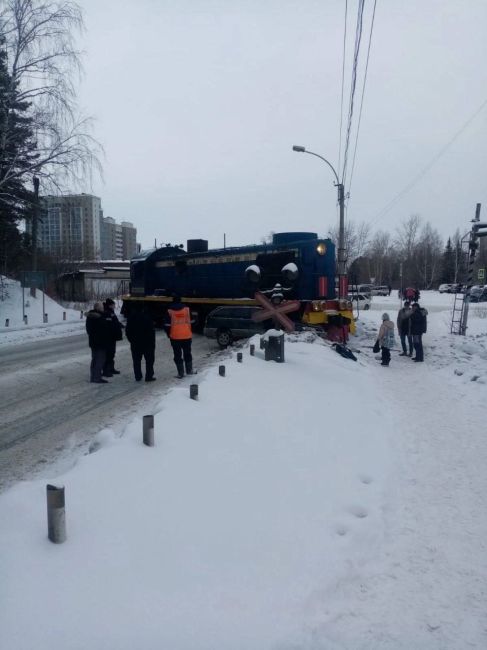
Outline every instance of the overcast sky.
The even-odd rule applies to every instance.
[[[345,0],[97,0],[81,0],[87,29],[83,39],[85,75],[80,88],[80,102],[85,112],[96,117],[95,134],[105,148],[104,183],[95,182],[91,190],[101,197],[105,215],[134,222],[143,248],[161,242],[185,243],[188,238],[208,238],[211,247],[221,246],[226,232],[227,246],[257,242],[271,231],[307,230],[325,234],[337,221],[336,196],[331,170],[316,157],[292,152],[292,144],[301,144],[327,158],[338,170],[342,60]],[[477,202],[483,202],[483,216],[487,219],[487,105],[421,179],[381,218],[383,210],[445,146],[487,99],[487,0],[378,0],[356,160],[350,192],[348,218],[392,231],[408,215],[418,213],[446,236],[457,229],[467,230]],[[366,0],[354,123],[349,153],[348,178],[350,174],[373,4],[373,0]],[[346,125],[358,0],[349,0],[344,121]]]

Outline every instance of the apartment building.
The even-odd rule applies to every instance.
[[[41,197],[41,216],[38,228],[38,244],[39,248],[53,255],[67,259],[86,260],[98,260],[101,256],[101,230],[100,225],[102,217],[101,201],[99,197],[88,194],[78,194],[80,195],[47,196]]]
[[[137,250],[136,237],[137,232],[132,223],[123,221],[120,225],[112,217],[104,217],[100,198],[89,194],[76,194],[78,195],[47,196],[41,197],[41,213],[38,226],[38,248],[52,255],[63,259],[78,260],[130,260]],[[28,232],[32,232],[31,223],[26,224]]]
[[[136,229],[132,223],[124,221],[119,224],[111,217],[101,217],[101,240],[102,244],[101,249],[102,259],[107,260],[130,260],[132,256],[136,253],[137,246],[136,241]]]

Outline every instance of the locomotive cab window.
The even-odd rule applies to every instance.
[[[181,275],[187,271],[187,261],[185,260],[176,260],[175,265],[175,269],[177,274]]]

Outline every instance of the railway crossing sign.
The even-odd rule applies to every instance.
[[[485,268],[479,268],[478,271],[478,280],[485,280]]]
[[[286,315],[286,313],[297,311],[300,307],[300,301],[296,300],[281,302],[278,304],[273,303],[272,301],[260,292],[255,292],[255,301],[264,308],[263,309],[252,314],[252,319],[257,322],[272,318],[277,325],[281,325],[284,330],[289,333],[294,331],[294,324]]]

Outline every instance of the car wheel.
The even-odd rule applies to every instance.
[[[225,348],[231,344],[233,339],[230,330],[226,329],[222,329],[217,331],[216,339],[218,344],[221,348]]]
[[[370,305],[366,304],[364,307],[364,310],[368,310],[370,309]]]

